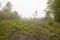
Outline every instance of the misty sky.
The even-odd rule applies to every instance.
[[[38,16],[36,17],[44,17],[45,13],[43,10],[45,10],[45,9],[47,5],[46,6],[47,0],[0,0],[2,8],[6,3],[6,2],[10,1],[12,3],[13,7],[12,11],[13,10],[17,10],[22,17],[28,17],[26,18],[33,17],[33,15],[35,12],[36,9],[38,12]]]

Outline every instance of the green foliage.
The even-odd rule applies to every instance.
[[[38,40],[36,39],[39,37],[42,37],[44,39],[46,36],[47,38],[45,39],[54,39],[52,38],[60,39],[59,36],[60,38],[59,34],[60,36],[59,32],[60,34],[60,25],[57,23],[53,23],[53,25],[51,26],[47,24],[43,24],[39,23],[36,22],[35,26],[34,23],[30,24],[25,23],[27,22],[23,23],[18,21],[6,20],[0,20],[0,40],[7,40],[11,39],[12,40],[11,38],[15,39],[16,38],[17,40],[20,35],[25,35],[21,37],[27,36],[25,37],[35,40],[34,39]],[[40,36],[40,35],[41,35],[42,36]],[[44,36],[45,36],[45,37],[44,38]],[[33,38],[31,38],[31,37],[32,37]],[[39,38],[39,39],[40,39],[41,38]]]
[[[4,21],[0,21],[0,38],[1,39],[1,40],[9,37],[11,31],[13,31],[13,28],[16,26],[14,24],[16,23],[12,21],[8,21],[6,20]],[[3,38],[1,38],[1,37],[5,37]]]
[[[55,22],[60,22],[60,0],[49,0],[48,6],[50,6],[48,8],[50,12],[51,13],[55,16],[54,17]]]

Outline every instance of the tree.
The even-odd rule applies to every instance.
[[[48,3],[49,7],[48,5],[49,10],[54,16],[54,21],[56,22],[60,22],[60,0],[49,0]]]
[[[36,9],[33,15],[33,18],[36,18],[38,15],[38,11]]]
[[[12,14],[11,18],[14,20],[16,20],[20,19],[20,16],[19,16],[17,11],[14,11]]]
[[[2,7],[4,8],[2,9],[0,15],[1,13],[0,18],[1,19],[12,20],[19,20],[20,18],[17,11],[12,12],[11,8],[12,10],[12,4],[10,2],[6,2],[8,3],[4,6],[6,7]]]
[[[6,2],[8,3],[4,6],[8,9],[11,9],[12,8],[12,4],[10,2]]]
[[[11,13],[12,6],[10,5],[13,5],[9,2],[6,2],[8,3],[4,6],[6,7],[3,7],[2,12],[2,19],[10,19],[10,15],[12,12]]]

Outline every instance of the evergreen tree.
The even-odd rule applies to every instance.
[[[60,22],[60,0],[49,0],[48,3],[49,7],[48,5],[49,10],[54,16],[55,23],[56,22]]]

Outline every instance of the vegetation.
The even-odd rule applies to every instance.
[[[49,5],[48,5],[49,7],[47,7],[47,9],[46,9],[46,17],[42,19],[37,19],[37,18],[29,19],[27,20],[27,19],[21,19],[21,17],[19,16],[17,11],[14,11],[13,13],[11,9],[12,9],[11,3],[9,1],[6,5],[2,10],[0,10],[0,40],[60,40],[60,23],[59,23],[60,21],[59,20],[60,20],[60,18],[58,18],[60,15],[59,15],[59,12],[60,10],[55,10],[55,7],[51,3],[53,3],[56,7],[58,8],[59,6],[57,7],[58,4],[60,4],[58,3],[58,4],[56,4],[58,1],[56,0],[56,2],[54,0],[53,1],[52,0],[50,1],[50,0],[48,2]],[[50,14],[51,12],[56,11],[53,13],[54,14],[54,18],[52,18]],[[53,10],[51,11],[51,9]],[[50,2],[52,2],[50,3]],[[59,11],[57,12],[57,11]],[[60,2],[60,1],[59,1]],[[52,7],[53,7],[53,8]],[[48,10],[47,10],[48,9]],[[58,15],[59,15],[59,16]],[[56,21],[55,21],[56,20]]]
[[[60,0],[49,0],[48,3],[48,8],[49,10],[48,11],[53,14],[54,18],[55,23],[56,22],[60,22],[60,7],[59,3],[60,5]]]
[[[7,3],[3,9],[1,10],[0,11],[0,19],[3,20],[19,20],[20,18],[20,16],[19,16],[17,11],[13,11],[13,13],[11,9],[12,9],[11,3],[9,2],[7,2]]]

